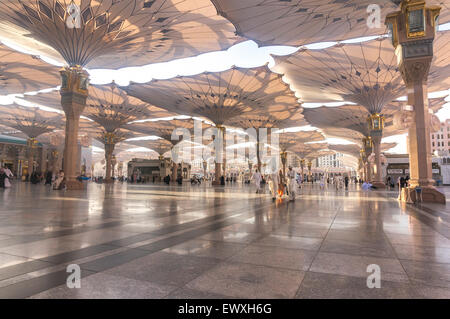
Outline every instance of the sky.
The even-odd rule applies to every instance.
[[[155,79],[167,79],[179,76],[186,76],[198,74],[206,71],[213,72],[218,72],[226,70],[234,66],[246,68],[258,67],[266,64],[273,65],[274,61],[271,55],[288,55],[294,53],[299,48],[286,46],[275,46],[259,47],[254,41],[246,41],[235,45],[227,50],[207,53],[194,57],[175,60],[163,63],[150,64],[145,66],[126,68],[115,70],[100,69],[88,70],[92,84],[106,84],[114,81],[121,86],[126,86],[132,81],[138,83],[145,83]],[[394,141],[400,144],[389,152],[406,153],[406,136],[395,136],[383,140],[383,142]],[[29,107],[35,106],[20,99],[21,95],[13,96],[0,96],[0,104],[10,104],[14,102]],[[334,102],[324,101],[320,103],[304,103],[302,107],[311,108],[323,106],[334,107],[352,103],[344,102]],[[442,122],[450,117],[450,98],[447,97],[445,106],[436,114]],[[303,46],[311,50],[319,50],[334,46],[338,42],[323,42]],[[377,36],[346,40],[342,43],[358,43],[373,40]],[[12,43],[2,40],[3,44],[23,52],[31,54],[33,53]],[[40,56],[45,62],[61,67],[58,63],[46,57]],[[328,141],[332,144],[345,143],[342,139],[332,138]],[[439,26],[440,31],[450,30],[450,23]],[[43,109],[50,111],[56,111],[43,105]],[[56,90],[59,88],[50,88],[44,91]],[[33,95],[39,92],[28,92]]]

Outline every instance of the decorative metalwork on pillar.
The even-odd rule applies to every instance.
[[[384,128],[384,124],[385,122],[384,117],[380,114],[377,113],[369,115],[369,116],[367,120],[368,121],[369,129],[371,133],[371,136],[376,135],[381,135]]]
[[[81,95],[88,96],[89,74],[80,66],[74,66],[70,67],[66,67],[60,70],[61,80],[61,92],[76,93]]]
[[[35,149],[37,148],[38,140],[37,142],[36,138],[30,138],[28,139],[27,140],[27,145],[28,149]]]
[[[364,151],[366,157],[370,156],[370,155],[372,152],[373,142],[371,137],[369,136],[362,138]]]
[[[397,57],[400,72],[407,88],[408,105],[412,107],[414,115],[413,120],[408,130],[409,140],[410,186],[401,196],[402,199],[410,198],[414,201],[416,197],[415,187],[420,188],[423,201],[427,201],[445,203],[445,196],[433,187],[431,144],[430,136],[431,130],[431,115],[429,111],[427,85],[428,76],[433,58],[433,44],[435,37],[441,8],[437,6],[427,6],[425,0],[402,0],[399,11],[389,14],[386,18],[386,24],[390,30],[392,41]]]

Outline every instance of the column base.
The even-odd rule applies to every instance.
[[[408,203],[414,203],[422,201],[423,202],[429,202],[433,203],[446,204],[446,198],[444,194],[440,192],[435,188],[431,186],[425,186],[420,188],[422,189],[421,196],[416,192],[415,188],[403,188],[399,199]]]
[[[216,186],[220,186],[221,184],[221,182],[219,181],[212,181],[212,185]]]
[[[84,190],[84,184],[82,182],[78,181],[74,180],[76,181],[66,181],[66,189],[69,190]]]
[[[113,183],[115,182],[111,179],[107,180],[103,180],[105,181],[102,183],[109,184]]]
[[[379,188],[382,189],[386,188],[386,187],[385,183],[381,182],[374,181],[370,183],[376,188],[379,189]]]

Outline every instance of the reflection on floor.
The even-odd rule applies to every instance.
[[[267,194],[255,194],[252,186],[235,184],[224,187],[198,186],[128,185],[124,184],[108,185],[89,184],[87,191],[73,192],[54,191],[44,186],[16,182],[12,189],[0,190],[0,298],[313,298],[450,298],[450,215],[444,206],[428,205],[420,208],[398,203],[395,192],[383,191],[364,192],[352,186],[349,191],[330,189],[320,190],[318,186],[307,185],[301,190],[295,202],[279,201],[273,203]],[[65,270],[70,263],[81,266],[81,289],[69,289],[66,284],[69,273]],[[381,288],[368,289],[367,284],[367,267],[373,263],[381,268]]]

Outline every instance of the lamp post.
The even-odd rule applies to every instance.
[[[437,6],[427,6],[425,0],[402,0],[399,11],[387,15],[386,22],[392,36],[392,43],[395,49],[399,68],[407,89],[408,104],[413,108],[414,118],[408,130],[409,146],[410,187],[404,190],[400,198],[405,201],[408,197],[415,201],[415,187],[421,187],[423,201],[445,203],[445,195],[433,187],[434,182],[432,178],[432,160],[430,134],[431,115],[429,111],[427,85],[428,76],[433,57],[433,44],[438,23],[438,18],[441,8]]]
[[[28,174],[30,177],[34,170],[34,154],[37,147],[38,140],[37,142],[36,138],[30,138],[28,139],[27,139],[28,159]]]
[[[304,177],[304,169],[305,163],[305,159],[301,159],[300,162],[301,171],[302,177],[302,181]]]
[[[282,170],[284,176],[286,172],[287,155],[287,152],[285,151],[281,152],[280,151],[280,155],[282,164]]]
[[[363,138],[364,156],[365,173],[366,175],[365,177],[366,181],[371,181],[372,178],[371,173],[371,168],[370,163],[368,160],[369,157],[373,150],[373,142],[371,137],[369,136]]]
[[[308,177],[309,181],[312,181],[312,173],[311,171],[312,167],[312,163],[309,159],[307,164],[308,170]]]
[[[114,150],[117,140],[116,136],[114,132],[105,132],[103,137],[104,139],[105,154],[106,166],[105,183],[111,183],[112,181],[113,158],[113,154]]]
[[[215,179],[212,183],[212,185],[220,185],[220,179],[222,172],[222,165],[224,165],[224,156],[225,158],[224,149],[225,145],[224,141],[225,135],[225,127],[221,125],[217,125],[216,128],[217,132],[217,136],[214,136],[215,156]]]
[[[381,114],[375,113],[369,116],[367,120],[368,122],[370,137],[372,141],[373,151],[375,156],[375,160],[374,173],[372,184],[377,188],[381,188],[386,187],[382,179],[381,158],[381,143],[382,135],[384,127],[384,118]]]

